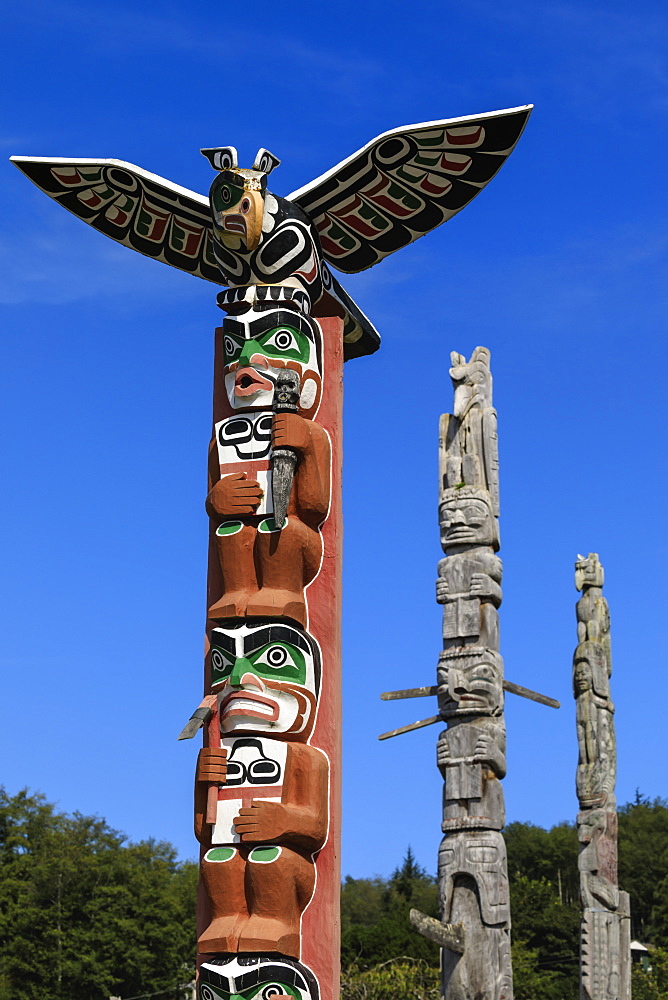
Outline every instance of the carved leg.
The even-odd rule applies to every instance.
[[[209,608],[208,615],[211,620],[245,616],[248,601],[258,588],[255,566],[254,549],[257,530],[254,525],[246,525],[238,521],[226,521],[217,529],[215,539],[223,584],[223,595]]]
[[[322,555],[322,538],[320,533],[308,527],[294,515],[290,515],[282,530],[273,530],[273,520],[265,521],[259,526],[255,543],[257,577],[261,588],[249,598],[246,610],[246,616],[291,618],[306,627],[306,607],[304,589],[316,575],[319,569]]]
[[[206,852],[201,863],[201,875],[209,901],[211,917],[211,922],[198,939],[199,950],[204,953],[237,952],[240,928],[248,918],[244,885],[245,860],[235,847],[214,847]]]
[[[239,951],[252,952],[278,952],[298,959],[300,955],[300,929],[301,915],[312,896],[315,885],[315,870],[312,858],[284,847],[272,846],[259,846],[249,850],[246,871],[246,896],[250,917],[243,927],[239,941]]]

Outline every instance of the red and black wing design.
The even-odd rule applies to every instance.
[[[14,156],[11,161],[44,192],[81,219],[110,238],[141,253],[220,285],[226,284],[214,257],[211,217],[208,197],[171,183],[132,164],[114,159],[36,158]]]
[[[355,273],[365,269],[445,222],[466,206],[495,175],[517,144],[532,108],[528,106],[475,116],[413,125],[386,132],[320,177],[288,196],[308,214],[318,230],[323,254],[331,265],[346,273]]]

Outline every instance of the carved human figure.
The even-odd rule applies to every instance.
[[[574,655],[573,675],[574,693],[576,700],[576,723],[579,752],[579,758],[576,779],[577,794],[582,807],[604,805],[608,796],[613,794],[616,780],[616,743],[613,718],[614,706],[610,698],[608,663],[605,647],[599,643],[588,640],[579,644]]]
[[[210,453],[210,489],[206,506],[211,519],[220,573],[218,581],[211,580],[209,617],[214,620],[253,616],[289,618],[306,627],[307,613],[304,590],[317,574],[323,557],[320,527],[328,513],[331,496],[330,477],[331,451],[328,433],[311,418],[318,410],[321,392],[321,342],[318,324],[298,308],[301,298],[284,301],[279,309],[272,300],[238,302],[236,314],[226,317],[222,331],[223,377],[231,415],[217,422]],[[271,448],[290,448],[298,456],[285,523],[278,529],[271,516]],[[300,381],[299,413],[273,413],[271,409],[277,376],[284,367],[296,371]]]
[[[319,988],[315,977],[311,971],[301,963],[279,955],[273,956],[228,955],[206,960],[200,967],[198,981],[198,1000],[287,1000],[319,1000]]]
[[[494,515],[489,494],[486,490],[473,487],[464,487],[445,490],[441,495],[439,506],[439,517],[441,546],[448,556],[478,546],[490,546],[496,551],[499,547],[499,538],[498,523]]]
[[[576,786],[581,809],[577,817],[581,903],[583,910],[581,928],[580,966],[580,1000],[630,1000],[630,938],[628,894],[619,890],[617,882],[617,816],[615,796],[616,752],[613,705],[610,691],[611,661],[609,609],[602,592],[605,572],[595,552],[585,557],[579,555],[575,565],[575,586],[582,594],[576,606],[578,642],[573,661],[573,680],[579,753]]]
[[[437,746],[437,763],[444,779],[442,828],[444,832],[468,829],[501,829],[505,822],[504,798],[500,780],[506,775],[506,733],[502,718],[503,696],[503,666],[499,654],[484,648],[466,647],[466,651],[446,651],[440,655],[437,673],[440,716],[448,721],[448,729],[440,734]]]
[[[482,719],[475,722],[453,720],[448,728],[440,734],[437,746],[437,764],[444,780],[442,832],[468,829],[502,829],[505,824],[504,795],[499,781],[506,775],[506,727],[498,720]]]
[[[497,611],[502,599],[501,583],[502,575],[502,562],[489,548],[473,547],[464,552],[452,554],[438,562],[439,577],[436,582],[436,601],[444,605],[443,620],[444,649],[456,645],[475,644],[497,649],[499,644]],[[447,516],[455,516],[451,511]]]
[[[211,682],[218,699],[216,722],[220,742],[202,750],[198,761],[195,796],[195,832],[204,849],[201,870],[210,905],[211,921],[199,938],[199,950],[204,953],[275,952],[299,958],[301,915],[312,896],[315,883],[314,855],[325,843],[328,823],[328,760],[323,752],[306,744],[315,722],[320,673],[319,649],[310,635],[285,624],[267,623],[213,629],[211,636]]]

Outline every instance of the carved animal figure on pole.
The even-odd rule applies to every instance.
[[[615,795],[616,751],[614,708],[610,695],[610,679],[612,671],[609,609],[602,592],[605,572],[595,552],[579,557],[575,565],[575,586],[582,594],[576,606],[578,643],[573,660],[573,684],[576,703],[576,721],[579,755],[576,777],[576,787],[580,808],[577,818],[582,916],[580,959],[580,1000],[630,1000],[630,914],[628,893],[619,890],[617,882],[617,816]]]

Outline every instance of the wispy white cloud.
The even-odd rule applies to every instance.
[[[251,105],[258,92],[258,82],[266,73],[276,85],[308,78],[304,75],[317,71],[319,89],[338,92],[344,90],[359,98],[363,81],[384,75],[383,61],[372,57],[363,41],[344,52],[324,44],[305,44],[291,31],[283,11],[279,7],[273,21],[265,15],[261,25],[246,24],[250,36],[222,19],[220,24],[212,23],[210,13],[193,5],[178,9],[167,4],[154,16],[137,6],[109,5],[61,0],[48,8],[50,29],[65,29],[82,39],[88,49],[93,51],[165,56],[171,54],[197,55],[208,62],[202,66],[202,76],[209,70],[212,61],[229,88],[224,100],[237,100],[242,93]],[[36,8],[43,9],[42,0],[28,0],[13,11],[13,19],[26,22],[34,19]],[[286,70],[277,74],[277,58]],[[186,85],[196,85],[197,81],[189,80]]]
[[[60,304],[94,298],[107,299],[123,296],[160,297],[161,301],[214,294],[216,286],[156,261],[151,260],[128,248],[115,244],[106,237],[73,220],[58,221],[51,219],[37,227],[23,226],[20,230],[0,238],[0,303],[8,305],[30,302]]]

